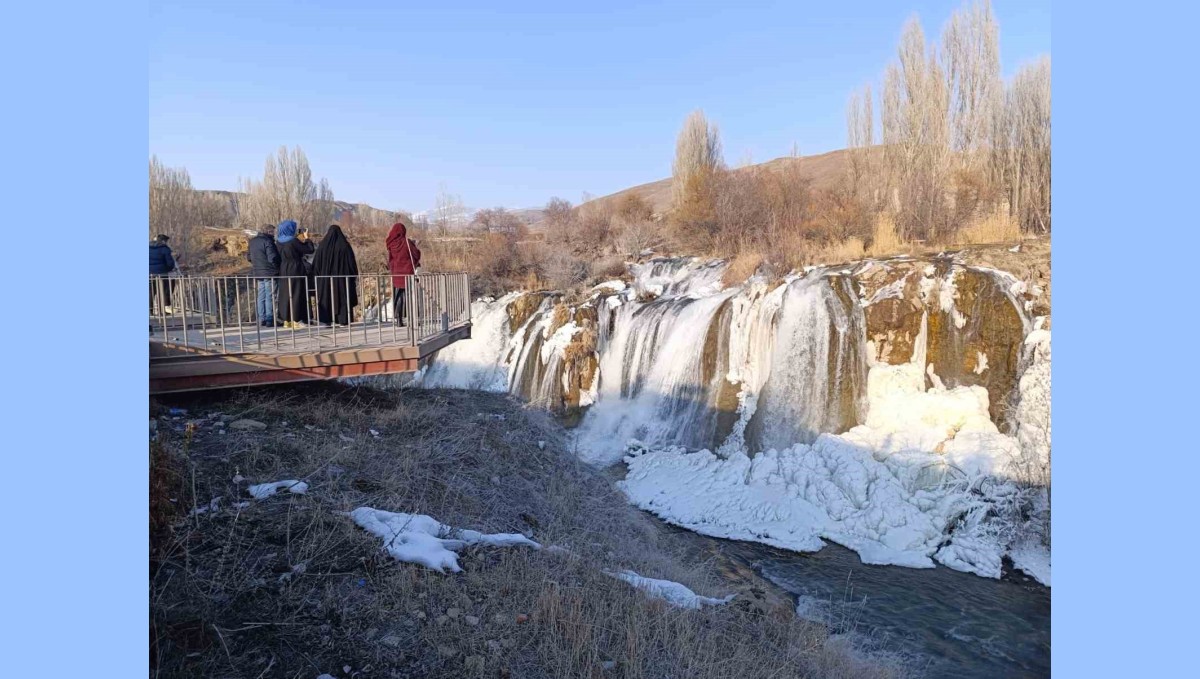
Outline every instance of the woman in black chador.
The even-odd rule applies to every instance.
[[[295,221],[287,220],[279,224],[276,239],[280,257],[280,278],[277,288],[276,321],[281,321],[289,328],[304,327],[310,318],[308,287],[308,273],[304,259],[305,255],[312,254],[314,247],[312,243],[297,237],[297,225]]]
[[[336,323],[340,325],[347,325],[352,319],[352,311],[358,304],[357,280],[358,270],[354,251],[338,225],[332,225],[318,246],[313,261],[313,272],[316,276],[318,319],[322,324]]]

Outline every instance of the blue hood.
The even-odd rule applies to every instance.
[[[276,240],[279,243],[284,243],[295,239],[297,228],[297,223],[292,220],[286,220],[278,224]]]

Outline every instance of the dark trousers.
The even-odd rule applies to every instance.
[[[171,306],[171,295],[172,281],[165,275],[160,276],[156,275],[150,281],[150,310],[152,315],[156,315],[163,312],[163,307]]]
[[[405,308],[405,288],[393,288],[393,318],[395,323],[402,326],[406,325]]]

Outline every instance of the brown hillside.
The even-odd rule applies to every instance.
[[[763,163],[737,168],[733,172],[742,172],[758,169],[778,170],[796,163],[812,179],[814,188],[830,188],[842,177],[846,166],[846,151],[843,149],[812,156],[790,157],[780,157]],[[609,195],[594,199],[594,202],[610,202],[614,204],[629,194],[637,194],[649,202],[656,213],[663,213],[669,208],[671,199],[671,178],[667,178],[625,189]]]

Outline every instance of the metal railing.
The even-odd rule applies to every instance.
[[[263,278],[245,275],[225,276],[150,276],[150,339],[174,346],[223,353],[290,352],[325,350],[334,348],[391,345],[417,346],[429,339],[471,322],[469,278],[466,273],[426,273],[395,277],[385,272],[352,276],[311,276]],[[403,279],[404,289],[393,288],[393,279]]]

